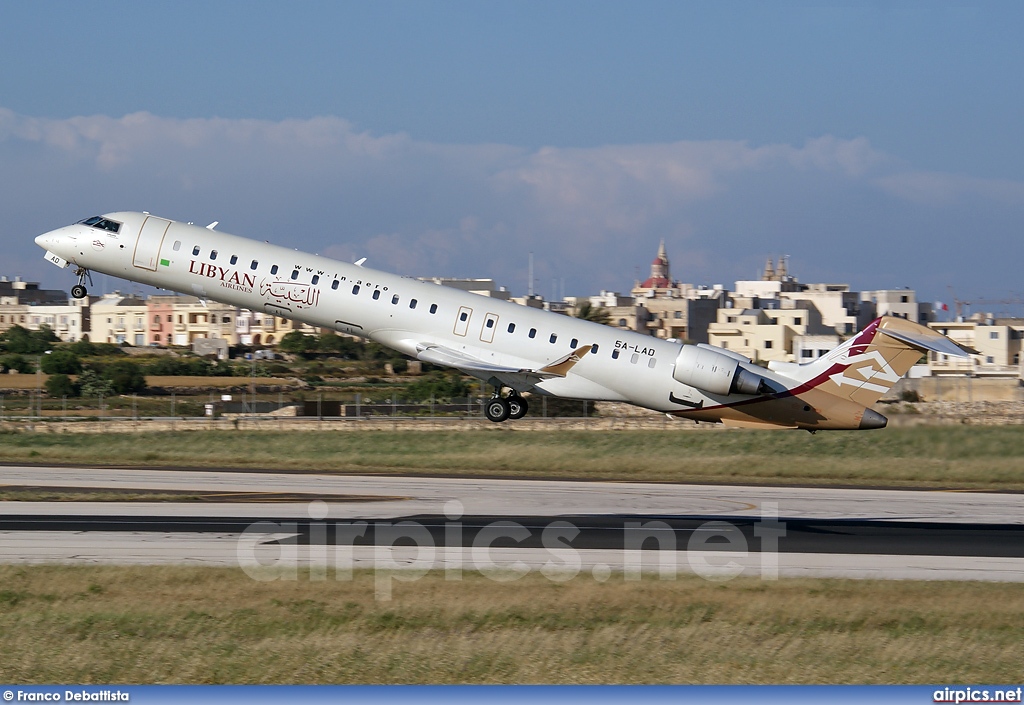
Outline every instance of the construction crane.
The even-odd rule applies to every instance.
[[[1000,299],[975,299],[971,301],[962,300],[956,297],[953,287],[949,284],[947,287],[954,303],[955,309],[955,315],[958,320],[964,316],[968,308],[973,305],[987,306],[994,305],[1024,306],[1024,297],[1018,296],[1011,296]]]

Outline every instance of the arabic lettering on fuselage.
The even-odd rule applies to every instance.
[[[260,295],[281,302],[287,301],[295,304],[297,308],[310,307],[315,307],[318,303],[320,292],[319,288],[311,285],[297,282],[281,281],[269,281],[265,279],[260,282]]]

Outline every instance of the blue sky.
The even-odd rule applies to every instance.
[[[628,289],[665,237],[676,278],[699,284],[751,278],[768,255],[789,254],[792,271],[804,281],[842,281],[863,288],[910,286],[927,298],[948,299],[947,284],[962,298],[1020,296],[1024,209],[1024,92],[1019,89],[1024,67],[1024,6],[1018,3],[620,2],[2,2],[0,66],[0,234],[12,253],[2,272],[67,287],[67,277],[44,264],[31,236],[101,210],[143,209],[182,220],[220,220],[225,230],[349,258],[369,256],[369,265],[413,275],[490,276],[522,294],[528,250],[536,253],[539,291],[548,295],[555,279],[571,294]]]

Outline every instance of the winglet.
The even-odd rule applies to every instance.
[[[590,352],[592,345],[585,345],[562,358],[540,369],[540,372],[556,375],[562,377],[566,376],[573,366],[577,364],[583,356]]]
[[[213,230],[219,225],[219,221],[213,221],[213,222],[206,226],[205,225],[206,229]]]

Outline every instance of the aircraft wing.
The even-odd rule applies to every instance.
[[[431,343],[422,343],[417,345],[417,359],[427,362],[457,369],[468,374],[486,380],[493,376],[503,383],[520,391],[524,391],[545,379],[565,377],[573,366],[580,361],[581,357],[589,352],[592,346],[586,345],[553,362],[538,368],[520,368],[491,363],[444,346]]]

